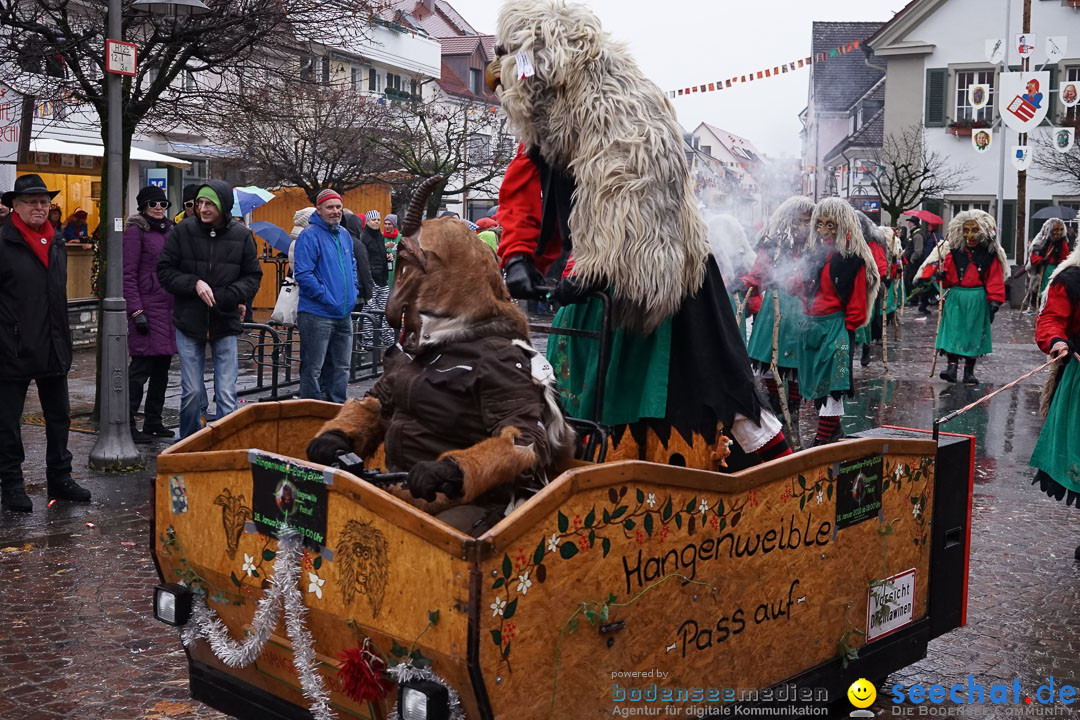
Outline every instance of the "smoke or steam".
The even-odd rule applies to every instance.
[[[711,251],[717,263],[726,286],[730,289],[737,286],[737,281],[751,269],[755,259],[755,253],[742,226],[734,217],[728,214],[712,212],[705,210],[704,217],[708,230],[708,240]]]

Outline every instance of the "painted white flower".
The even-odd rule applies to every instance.
[[[816,495],[816,500],[817,504],[822,504],[824,499],[824,492],[819,490]]]
[[[707,513],[708,509],[709,509],[709,505],[706,499],[702,498],[699,504],[699,511],[703,514]]]
[[[553,553],[557,551],[560,539],[557,533],[553,533],[551,537],[547,540],[547,550],[549,553]]]
[[[321,578],[314,573],[310,572],[308,573],[310,582],[308,589],[308,593],[314,593],[318,599],[322,599],[322,588],[325,582],[325,579]]]
[[[917,518],[921,512],[921,504],[917,502],[913,506],[913,517]]]
[[[656,503],[656,497],[654,493],[649,493],[647,497],[646,502],[650,507],[655,507]]]
[[[488,606],[493,610],[493,617],[503,615],[504,610],[506,606],[506,602],[500,598],[496,597],[493,603]]]
[[[894,472],[894,476],[898,482],[903,474],[903,467],[901,464],[897,464],[896,468]]]
[[[531,587],[532,583],[529,577],[529,573],[527,572],[519,576],[519,582],[517,586],[517,591],[523,595],[527,594],[528,589]]]
[[[246,573],[248,577],[252,577],[253,573],[256,569],[255,558],[245,553],[244,556],[244,562],[242,568]]]

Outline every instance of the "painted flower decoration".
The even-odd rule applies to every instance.
[[[318,599],[322,599],[322,588],[325,582],[325,579],[320,577],[312,572],[308,572],[309,580],[308,593],[314,593]]]
[[[528,590],[531,586],[532,582],[529,577],[529,573],[527,572],[519,576],[519,582],[517,586],[517,591],[526,596]]]
[[[649,493],[647,497],[646,502],[651,508],[655,507],[656,503],[656,497],[654,493]]]
[[[252,576],[256,569],[255,558],[245,553],[244,556],[244,562],[242,568],[249,578]]]
[[[549,553],[553,553],[557,551],[560,539],[557,533],[553,533],[551,537],[547,540],[547,550]]]
[[[703,514],[708,513],[709,505],[706,499],[702,498],[699,504],[699,511]]]
[[[493,610],[493,617],[503,615],[504,610],[506,606],[506,602],[500,598],[496,597],[493,603],[488,606]]]
[[[921,503],[917,502],[913,506],[913,517],[917,518],[921,512]]]
[[[903,474],[903,466],[900,464],[898,464],[894,472],[894,476],[898,482]]]
[[[816,495],[816,500],[817,504],[822,504],[823,502],[824,496],[824,492],[819,490]]]

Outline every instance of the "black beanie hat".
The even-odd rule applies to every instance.
[[[137,195],[137,206],[140,211],[145,209],[149,201],[167,201],[167,197],[163,189],[157,186],[148,185],[142,188]]]
[[[183,187],[183,202],[194,201],[201,186],[201,183],[189,183]]]

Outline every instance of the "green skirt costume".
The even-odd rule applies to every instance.
[[[944,353],[966,357],[978,357],[992,352],[991,323],[986,291],[984,287],[963,287],[955,286],[948,290],[940,330],[935,347]]]
[[[899,297],[901,292],[900,287],[901,284],[899,278],[893,280],[891,285],[886,292],[885,311],[886,315],[890,314],[897,310]]]
[[[652,335],[644,336],[616,329],[612,333],[602,415],[598,422],[610,426],[628,424],[643,418],[665,418],[666,411],[672,322],[669,317]],[[564,412],[571,417],[594,419],[599,340],[567,336],[551,336],[546,353],[559,383]],[[559,309],[552,322],[553,327],[599,332],[602,325],[602,303],[595,298],[582,303],[565,306]]]
[[[845,313],[839,312],[823,316],[804,316],[800,328],[800,346],[798,352],[798,369],[801,395],[816,400],[825,398],[834,392],[850,393],[852,389],[851,346],[845,322]]]
[[[773,293],[778,291],[781,317],[778,338],[778,350],[777,367],[798,369],[798,356],[800,325],[804,316],[802,302],[790,294],[782,290],[767,290],[763,297],[761,308],[755,318],[748,346],[748,354],[750,359],[769,366],[772,360],[772,350],[774,315],[774,306]]]
[[[1058,266],[1057,264],[1049,265],[1048,263],[1043,265],[1039,293],[1039,297],[1041,298],[1049,283],[1051,276]]]
[[[1070,358],[1058,383],[1043,427],[1032,454],[1030,465],[1043,472],[1036,475],[1036,482],[1041,481],[1045,492],[1058,499],[1067,498],[1067,504],[1074,502],[1080,510],[1080,481],[1080,444],[1076,440],[1080,435],[1080,362]],[[1050,478],[1040,477],[1044,473]]]

